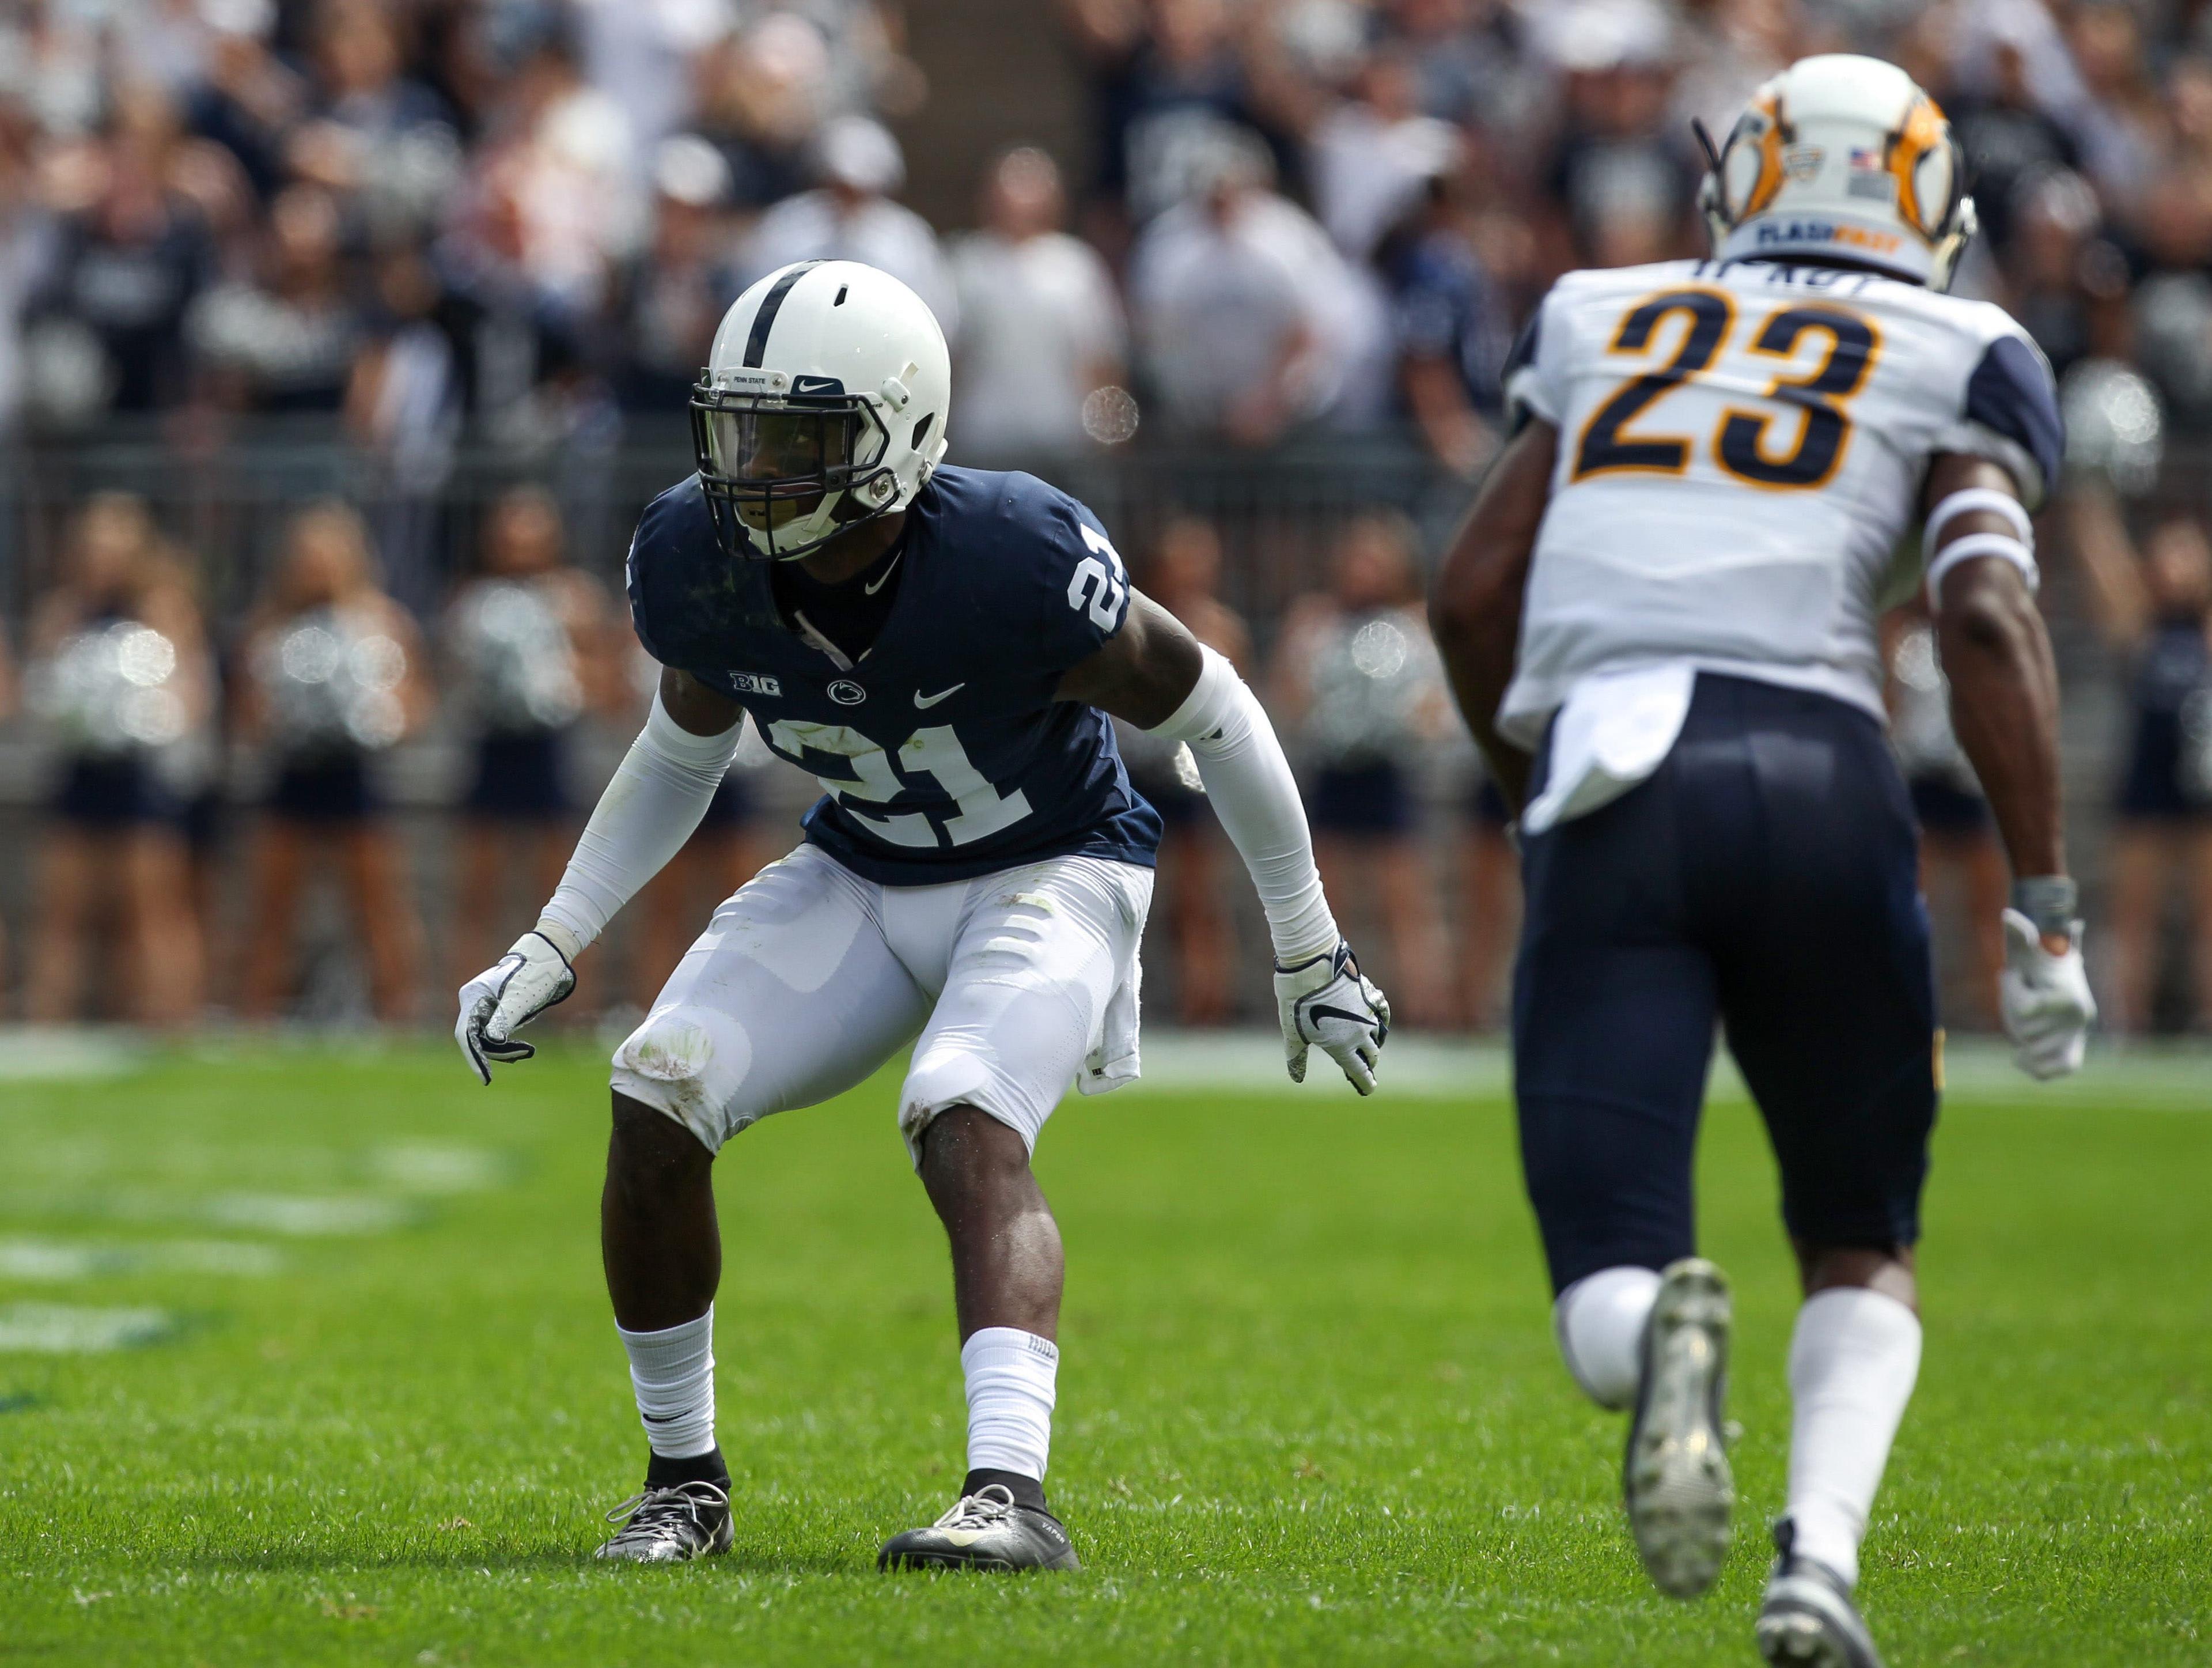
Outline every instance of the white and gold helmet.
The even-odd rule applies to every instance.
[[[1978,223],[1972,199],[1966,194],[1964,155],[1939,107],[1902,69],[1869,57],[1832,53],[1802,59],[1764,84],[1717,152],[1698,196],[1721,259],[1797,257],[1849,263],[1944,290]]]

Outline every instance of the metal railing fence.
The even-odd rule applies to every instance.
[[[353,444],[332,421],[305,419],[234,428],[217,444],[160,429],[0,447],[0,618],[17,621],[59,568],[72,514],[94,493],[118,490],[140,496],[200,576],[204,602],[219,632],[249,609],[293,514],[316,500],[337,496],[359,509],[369,524],[389,589],[410,608],[428,616],[471,569],[483,514],[501,494],[523,483],[544,485],[561,505],[574,560],[612,581],[618,578],[631,527],[647,502],[690,470],[689,429],[680,419],[633,423],[622,430],[526,443],[474,435],[447,449],[398,458]],[[1228,600],[1262,622],[1319,578],[1334,531],[1351,514],[1385,507],[1411,516],[1432,552],[1464,503],[1469,487],[1436,466],[1407,435],[1389,432],[1356,435],[1307,435],[1262,454],[1162,442],[1018,463],[1089,502],[1140,573],[1146,550],[1170,516],[1186,512],[1214,520],[1223,533]]]
[[[611,584],[618,583],[630,529],[643,505],[690,469],[688,430],[681,420],[532,440],[471,435],[445,452],[396,460],[352,443],[331,423],[237,427],[216,446],[166,429],[118,430],[72,441],[0,444],[0,628],[18,648],[29,607],[60,569],[72,515],[92,493],[125,490],[145,499],[162,532],[193,564],[216,642],[233,645],[296,511],[335,496],[364,514],[393,594],[428,620],[471,569],[488,508],[512,486],[534,482],[554,495],[576,561]],[[1305,435],[1262,454],[1144,438],[1129,447],[1027,464],[1094,508],[1142,581],[1147,555],[1166,522],[1183,513],[1211,520],[1222,537],[1224,599],[1250,619],[1264,651],[1290,600],[1323,583],[1330,549],[1348,519],[1378,508],[1402,512],[1418,530],[1424,562],[1435,559],[1473,490],[1437,466],[1407,433]],[[2052,621],[2065,682],[2064,723],[2070,827],[2077,868],[2100,897],[2106,869],[2105,831],[2127,721],[2124,664],[2096,642],[2077,566],[2046,533],[2045,611]],[[407,826],[427,916],[447,893],[451,804],[464,772],[459,735],[444,723],[394,752],[386,774]],[[18,932],[33,912],[33,863],[52,775],[50,750],[34,726],[22,720],[0,726],[0,920]],[[2158,485],[2130,506],[2141,532],[2160,513],[2185,507],[2212,514],[2212,439],[2172,445]],[[1465,761],[1456,756],[1435,784],[1427,825],[1442,893],[1462,816]],[[585,762],[603,781],[628,734],[604,725]],[[231,794],[240,828],[253,800],[250,770],[234,773]],[[776,806],[781,827],[812,789],[793,778]],[[0,989],[21,945],[0,952]]]

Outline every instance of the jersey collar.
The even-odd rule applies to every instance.
[[[875,564],[878,586],[899,575],[897,589],[873,642],[856,658],[848,655],[809,621],[799,606],[792,607],[787,617],[775,594],[769,563],[754,564],[766,610],[781,630],[824,657],[837,672],[851,673],[890,657],[881,653],[901,635],[914,608],[913,594],[922,586],[926,566],[921,548],[926,541],[920,532],[927,515],[923,506],[931,495],[927,485],[908,508],[906,525],[885,560]]]

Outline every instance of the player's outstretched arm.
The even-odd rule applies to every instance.
[[[512,1062],[532,1057],[535,1047],[514,1035],[525,1025],[574,989],[574,962],[622,906],[672,858],[696,829],[737,749],[743,709],[682,672],[665,670],[648,721],[599,800],[562,880],[532,931],[523,935],[496,965],[471,980],[459,991],[455,1038],[470,1065],[488,1086],[492,1062]]]
[[[1089,703],[1163,738],[1188,745],[1218,819],[1252,875],[1267,919],[1275,956],[1274,981],[1290,1075],[1303,1082],[1309,1049],[1316,1045],[1333,1058],[1362,1095],[1373,1093],[1380,1050],[1389,1033],[1389,1007],[1382,990],[1362,974],[1329,910],[1313,857],[1310,831],[1294,778],[1265,710],[1226,659],[1199,643],[1179,621],[1150,599],[1136,594],[1121,629],[1101,649],[1063,675],[1058,697]]]
[[[1498,734],[1494,720],[1515,670],[1524,591],[1538,531],[1547,503],[1559,434],[1550,423],[1531,419],[1508,444],[1486,479],[1439,571],[1431,599],[1431,623],[1459,706],[1509,805],[1517,812],[1525,802],[1531,757]]]
[[[2048,634],[2033,599],[2036,575],[2028,519],[2009,473],[1994,463],[1955,454],[1937,458],[1928,483],[1928,589],[1951,697],[1954,727],[1988,798],[2014,875],[2012,907],[2005,911],[2006,965],[2000,983],[2003,1016],[2022,1069],[2040,1079],[2077,1070],[2095,1010],[2082,965],[2077,887],[2067,873],[2063,846],[2057,736],[2058,687]]]

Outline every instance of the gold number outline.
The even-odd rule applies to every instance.
[[[1636,417],[1711,365],[1732,333],[1737,315],[1734,296],[1723,290],[1699,286],[1682,286],[1652,293],[1626,309],[1607,350],[1609,354],[1646,352],[1662,320],[1678,312],[1688,315],[1684,334],[1673,358],[1659,368],[1629,378],[1590,414],[1577,437],[1570,484],[1601,474],[1627,473],[1677,476],[1686,472],[1694,436],[1632,435],[1623,432]],[[1608,454],[1669,447],[1675,452],[1673,463],[1607,461]],[[1719,324],[1694,364],[1689,363],[1701,330],[1711,317],[1707,301],[1720,304]]]
[[[1788,303],[1764,320],[1747,351],[1771,358],[1793,360],[1807,332],[1826,332],[1828,349],[1817,368],[1801,377],[1778,373],[1760,398],[1796,408],[1802,417],[1796,444],[1779,460],[1767,454],[1765,443],[1777,414],[1736,406],[1724,407],[1715,424],[1711,442],[1715,462],[1732,478],[1760,490],[1779,491],[1811,490],[1828,484],[1841,467],[1856,427],[1843,407],[1865,388],[1885,344],[1880,329],[1866,316],[1829,302]],[[1737,465],[1730,451],[1743,451],[1769,471],[1782,472],[1802,464],[1823,416],[1836,423],[1834,446],[1819,472],[1800,480],[1763,476]],[[1847,346],[1862,349],[1855,368],[1846,366],[1846,379],[1835,387],[1822,387],[1834,374]],[[1786,339],[1775,339],[1778,330],[1786,332]]]

